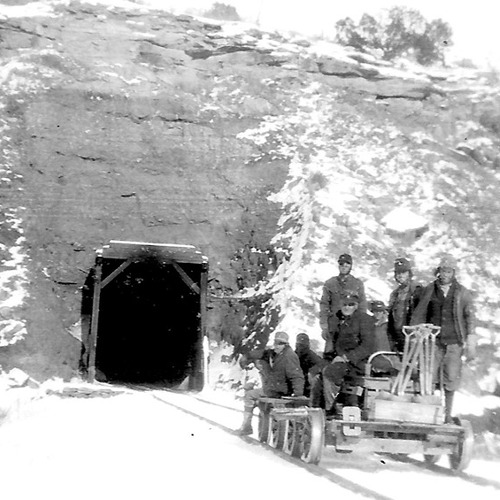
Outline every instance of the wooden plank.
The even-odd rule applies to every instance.
[[[129,248],[134,246],[147,247],[155,247],[162,248],[179,249],[189,251],[196,250],[196,246],[192,245],[176,244],[166,243],[140,242],[124,240],[110,240],[110,246]]]
[[[93,298],[91,324],[89,338],[89,350],[88,373],[88,381],[92,383],[95,381],[95,364],[96,358],[97,336],[100,301],[102,266],[102,258],[99,254],[96,259],[93,294]]]
[[[335,447],[338,450],[355,450],[358,452],[374,452],[397,453],[407,454],[414,453],[423,453],[424,447],[422,442],[416,440],[394,439],[366,438],[358,440],[355,437],[353,438],[342,436],[342,438]]]
[[[200,294],[200,289],[198,286],[188,275],[179,265],[176,261],[171,261],[170,263],[178,273],[189,288],[197,294]]]
[[[200,298],[200,321],[196,343],[195,360],[192,374],[190,378],[190,384],[192,389],[198,390],[202,390],[204,385],[209,381],[205,380],[205,376],[208,372],[208,367],[205,366],[206,358],[204,350],[207,322],[207,300],[208,278],[208,265],[204,265],[202,271],[200,278],[200,286],[199,290]]]
[[[460,435],[463,431],[462,427],[449,424],[445,425],[405,422],[385,421],[363,420],[357,425],[361,425],[364,431],[373,433],[374,432],[388,432],[425,434],[428,436],[451,435]],[[328,420],[328,425],[332,432],[339,432],[341,425],[350,423],[340,420]]]
[[[390,391],[391,385],[391,379],[386,377],[374,378],[368,377],[364,377],[361,381],[360,385],[365,388],[371,390],[381,390]]]
[[[128,259],[128,260],[124,262],[116,269],[105,278],[101,283],[101,290],[129,266],[133,261],[133,259]]]
[[[207,302],[208,280],[208,264],[203,266],[203,267],[200,279],[200,319],[199,342],[200,349],[199,354],[198,368],[203,377],[201,381],[199,389],[201,390],[206,383],[208,383],[208,366],[204,366],[207,362],[209,353],[205,353],[203,350],[205,345],[205,339],[208,340],[207,333]],[[205,374],[207,374],[207,380],[205,380]]]
[[[125,259],[132,256],[148,254],[155,255],[159,255],[167,259],[171,259],[180,262],[199,264],[208,262],[207,257],[202,254],[198,249],[192,245],[182,245],[157,243],[137,242],[111,240],[109,245],[103,246],[103,257],[110,259]]]
[[[201,254],[192,254],[167,251],[160,252],[147,248],[142,249],[138,248],[134,248],[127,251],[119,250],[110,248],[108,249],[103,248],[103,257],[107,259],[119,259],[124,260],[130,257],[135,258],[143,258],[149,255],[167,261],[174,260],[179,263],[196,264],[200,265],[206,263],[207,259]]]
[[[369,412],[369,419],[374,420],[386,420],[402,422],[422,423],[433,424],[442,424],[444,421],[444,412],[441,405],[422,404],[404,401],[397,401],[381,399],[374,399]]]

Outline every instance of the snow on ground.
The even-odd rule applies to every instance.
[[[97,396],[85,398],[60,397],[55,395],[41,397],[40,390],[18,389],[24,393],[24,403],[18,407],[16,417],[0,426],[0,468],[2,472],[2,497],[9,500],[58,499],[118,498],[124,500],[142,498],[150,500],[170,498],[182,499],[209,498],[247,500],[255,497],[296,499],[338,497],[346,500],[365,498],[362,492],[371,491],[370,497],[399,500],[402,490],[410,500],[446,493],[459,498],[479,494],[483,500],[498,498],[498,462],[474,460],[466,473],[491,481],[491,486],[478,486],[477,481],[469,481],[415,467],[408,463],[386,460],[381,455],[361,453],[337,454],[330,448],[325,451],[320,467],[332,473],[329,480],[310,473],[308,469],[289,461],[254,441],[239,438],[227,430],[238,426],[241,415],[213,405],[203,413],[203,418],[194,418],[189,411],[197,411],[196,402],[186,395],[167,393],[162,391],[140,392],[104,385],[92,386],[95,391],[108,390],[108,397]],[[62,386],[54,383],[53,390],[79,387],[74,385]],[[210,398],[210,391],[205,391],[200,397]],[[187,407],[187,411],[181,411],[174,406]],[[89,388],[83,383],[79,389]]]
[[[28,17],[49,16],[53,15],[53,6],[46,2],[29,2],[22,5],[8,5],[0,4],[0,18],[19,17]]]
[[[171,498],[191,500],[195,498],[252,499],[259,494],[269,498],[306,499],[312,491],[321,496],[341,494],[343,499],[359,499],[363,496],[334,487],[330,481],[314,476],[259,446],[254,446],[227,432],[166,405],[145,393],[123,394],[107,398],[67,399],[52,396],[33,403],[27,415],[20,419],[0,427],[0,468],[2,472],[2,497],[11,500],[31,500],[35,498],[56,500],[70,498],[76,500],[92,498],[133,499],[143,498],[150,500]]]

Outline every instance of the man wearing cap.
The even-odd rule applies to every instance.
[[[305,333],[299,333],[296,338],[295,351],[299,359],[300,365],[305,378],[304,385],[304,396],[310,396],[310,388],[316,378],[327,363],[327,361],[325,360],[310,348],[310,337]]]
[[[358,310],[365,313],[367,309],[367,304],[363,282],[350,274],[353,262],[351,255],[347,254],[343,254],[338,257],[339,275],[333,277],[326,281],[323,287],[320,303],[320,312],[319,317],[322,336],[325,341],[325,355],[332,352],[331,338],[336,327],[337,317],[337,313],[341,307],[341,295],[349,292],[356,294],[359,299]]]
[[[257,349],[242,357],[239,364],[244,368],[248,367],[248,363],[255,362],[262,376],[262,388],[245,387],[243,422],[241,428],[237,431],[239,435],[249,435],[253,432],[251,423],[254,409],[258,402],[258,398],[263,396],[279,398],[285,396],[303,396],[304,384],[304,375],[301,368],[298,356],[289,345],[289,335],[285,332],[279,331],[274,334],[274,341],[272,349]]]
[[[346,293],[341,296],[340,309],[337,313],[335,327],[331,337],[332,353],[332,361],[322,371],[323,393],[325,411],[330,412],[334,410],[334,404],[344,378],[348,375],[363,373],[366,360],[374,351],[374,318],[359,309],[360,302],[358,294]],[[313,406],[320,406],[320,399],[321,393],[318,389],[319,384],[312,388],[311,402]]]
[[[459,388],[463,353],[469,361],[474,359],[477,339],[475,332],[475,319],[472,296],[471,292],[458,282],[455,275],[456,271],[456,263],[453,257],[445,255],[441,260],[435,272],[437,278],[423,289],[421,298],[411,318],[411,325],[428,323],[442,327],[437,339],[434,380],[441,378],[445,396],[445,422],[452,423],[451,417],[454,393]]]
[[[388,309],[388,333],[394,348],[397,352],[402,352],[404,348],[405,337],[403,331],[403,326],[409,325],[412,314],[418,303],[420,295],[422,290],[422,286],[414,281],[410,261],[406,258],[397,258],[394,264],[394,277],[398,285],[390,294]]]
[[[370,303],[370,310],[372,313],[375,320],[374,343],[374,348],[375,352],[380,351],[392,351],[392,346],[388,336],[388,318],[387,309],[383,301],[375,300]]]
[[[387,308],[383,301],[375,300],[370,303],[370,310],[372,313],[375,320],[374,341],[374,352],[379,352],[383,351],[388,352],[394,352],[394,346],[388,335],[388,317]],[[372,362],[373,371],[379,373],[387,373],[391,374],[396,372],[397,368],[400,364],[396,357],[380,355],[374,358]]]

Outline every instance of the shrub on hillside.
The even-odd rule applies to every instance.
[[[493,107],[486,110],[481,113],[479,117],[479,121],[481,125],[495,134],[500,135],[500,110]]]
[[[210,18],[219,20],[236,21],[240,21],[241,19],[235,7],[222,3],[217,2],[212,5],[210,9],[204,12],[204,16]]]
[[[364,13],[357,25],[351,18],[340,19],[336,24],[336,41],[344,45],[348,45],[360,50],[377,49],[381,51],[384,59],[391,60],[397,57],[407,55],[413,55],[420,64],[428,65],[438,61],[444,62],[444,52],[451,44],[452,31],[450,26],[440,18],[428,22],[420,12],[414,9],[403,7],[393,7],[377,18]]]

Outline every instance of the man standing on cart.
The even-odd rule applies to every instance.
[[[395,350],[403,353],[405,338],[403,331],[403,326],[409,325],[412,314],[419,301],[422,286],[413,280],[411,264],[409,260],[405,258],[397,258],[394,264],[394,278],[398,285],[390,294],[388,309],[388,333]]]
[[[350,254],[341,254],[338,259],[339,274],[327,280],[324,284],[320,304],[320,312],[319,317],[322,336],[326,341],[325,350],[325,356],[333,351],[331,343],[332,333],[336,327],[337,319],[337,313],[341,307],[341,299],[342,295],[349,291],[358,295],[358,309],[365,314],[367,309],[367,304],[363,282],[359,279],[351,275],[353,260]]]
[[[367,359],[374,352],[375,324],[374,318],[359,309],[360,299],[357,293],[347,292],[341,296],[340,309],[336,315],[335,329],[331,332],[330,344],[332,348],[329,357],[333,359],[322,371],[322,378],[311,391],[311,400],[312,406],[323,406],[328,413],[334,413],[336,399],[345,377],[349,375],[362,374]]]
[[[242,426],[237,431],[239,435],[249,435],[253,433],[252,424],[253,411],[258,402],[259,398],[264,396],[277,398],[285,396],[303,396],[304,384],[304,375],[297,355],[289,345],[289,337],[287,333],[279,331],[274,334],[274,343],[272,349],[257,349],[243,356],[240,360],[240,365],[245,368],[254,361],[261,374],[262,382],[262,388],[257,388],[252,385],[245,387],[244,402],[244,412]]]
[[[436,279],[423,289],[420,300],[411,318],[411,325],[428,323],[441,327],[440,333],[437,338],[437,347],[435,361],[435,371],[433,375],[434,381],[442,377],[441,382],[444,390],[445,400],[445,423],[453,423],[451,415],[455,390],[459,389],[463,354],[469,360],[474,359],[477,339],[475,332],[475,319],[471,292],[459,283],[456,278],[456,263],[453,257],[446,255],[441,260],[436,270]]]

